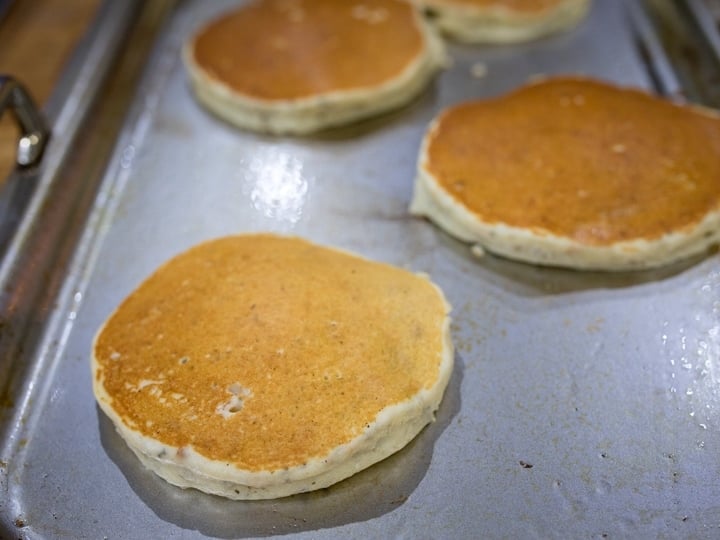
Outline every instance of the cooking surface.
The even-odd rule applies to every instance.
[[[207,114],[192,99],[179,57],[180,46],[197,25],[238,3],[186,1],[179,6],[157,48],[100,193],[66,287],[71,294],[59,304],[47,348],[16,406],[23,413],[3,451],[8,501],[0,510],[13,535],[31,538],[139,538],[256,537],[292,533],[307,538],[597,537],[718,535],[720,452],[720,269],[717,254],[653,272],[621,274],[583,273],[526,266],[490,256],[475,260],[467,249],[426,222],[408,216],[417,150],[426,126],[439,109],[462,100],[506,92],[538,73],[584,73],[648,88],[650,83],[623,0],[601,0],[579,29],[529,45],[508,47],[450,46],[454,65],[408,107],[374,120],[308,138],[272,138],[238,131]],[[327,490],[282,500],[242,503],[177,489],[144,470],[93,402],[88,357],[93,335],[106,316],[145,277],[169,257],[201,241],[226,234],[263,230],[294,234],[432,275],[452,303],[457,365],[436,420],[399,454]],[[473,77],[473,65],[487,66],[486,77]]]

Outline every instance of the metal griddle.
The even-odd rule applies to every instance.
[[[11,538],[244,538],[291,534],[301,538],[717,538],[720,534],[720,265],[715,253],[651,272],[585,273],[526,265],[488,255],[476,260],[467,248],[427,222],[408,215],[417,151],[426,126],[439,110],[462,100],[505,93],[537,74],[581,73],[678,96],[702,99],[702,85],[690,88],[665,52],[658,13],[634,1],[596,0],[590,17],[575,30],[522,46],[449,46],[454,62],[422,95],[402,110],[351,126],[304,138],[268,137],[238,131],[196,106],[189,89],[178,51],[196,26],[241,2],[180,1],[161,33],[59,288],[59,294],[31,349],[15,353],[24,361],[14,397],[2,415],[0,459],[0,536]],[[247,230],[294,234],[433,276],[454,307],[455,370],[436,421],[399,453],[330,489],[275,501],[235,502],[171,486],[143,468],[93,401],[88,358],[94,333],[117,304],[162,262],[200,241]],[[474,78],[472,67],[479,62],[488,68],[486,77]]]

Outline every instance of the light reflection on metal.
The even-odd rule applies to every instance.
[[[687,409],[687,413],[700,430],[707,430],[709,426],[720,426],[720,271],[714,271],[708,275],[707,279],[695,289],[693,296],[697,309],[691,320],[675,328],[671,327],[667,321],[664,325],[661,339],[664,347],[668,347],[671,367],[670,393],[675,394]],[[697,447],[704,447],[704,435],[698,435]]]
[[[307,198],[308,188],[308,178],[303,175],[303,163],[296,157],[282,150],[271,148],[252,159],[249,166],[250,198],[255,209],[267,218],[294,225],[301,219]]]

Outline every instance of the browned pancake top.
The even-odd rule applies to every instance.
[[[424,40],[414,8],[401,0],[259,0],[222,17],[199,32],[194,42],[194,59],[210,77],[223,83],[236,92],[259,99],[280,100],[310,97],[319,94],[376,86],[394,78],[420,56],[424,48]]]
[[[264,235],[227,237],[197,246],[166,263],[123,302],[98,335],[94,351],[99,367],[96,376],[110,396],[112,407],[124,422],[140,433],[176,447],[193,446],[201,455],[251,471],[272,470],[299,465],[357,437],[383,408],[407,399],[438,382],[446,305],[435,287],[427,280],[403,270],[324,248],[299,239]]]
[[[526,13],[530,13],[543,12],[551,9],[565,2],[565,0],[422,0],[427,4],[431,6],[453,6],[473,8],[503,8],[512,11]]]
[[[681,231],[698,223],[708,212],[720,210],[720,118],[708,112],[673,104],[638,90],[624,89],[588,79],[558,78],[526,86],[504,97],[459,105],[444,112],[429,136],[427,169],[447,192],[485,223],[501,223],[570,238],[589,245],[606,245],[625,240],[654,239],[673,231]]]

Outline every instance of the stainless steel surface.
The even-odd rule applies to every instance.
[[[137,9],[140,0],[117,2],[109,0],[103,2],[91,31],[84,36],[43,111],[51,130],[61,135],[54,138],[48,146],[42,169],[28,178],[27,171],[17,170],[5,181],[0,194],[0,246],[2,254],[0,265],[0,285],[6,286],[20,253],[38,220],[38,215],[47,203],[48,195],[53,187],[59,171],[75,141],[78,130],[84,121],[99,88],[112,66],[111,59],[123,42],[125,32]]]
[[[21,130],[21,135],[18,142],[16,161],[19,166],[27,166],[36,164],[42,154],[50,134],[47,126],[32,97],[22,84],[9,75],[0,75],[0,116],[7,110],[10,110],[16,118]]]
[[[720,108],[720,59],[718,45],[717,19],[713,12],[713,7],[717,8],[717,0],[696,1],[692,0],[643,0],[648,9],[648,17],[654,29],[655,36],[669,63],[675,72],[675,76],[681,84],[681,96],[691,101],[697,101],[713,107]]]
[[[720,61],[720,28],[717,27],[720,22],[720,2],[714,1],[710,3],[706,0],[687,0],[687,6],[700,30],[710,46],[717,60]]]
[[[636,44],[641,55],[647,66],[647,70],[653,82],[653,88],[657,93],[670,99],[682,99],[684,91],[683,86],[676,73],[674,68],[666,54],[657,29],[653,24],[643,4],[635,1],[628,3],[627,8],[633,22],[634,31],[637,38]]]
[[[122,44],[125,34],[137,11],[138,1],[120,3],[108,1],[102,5],[92,30],[86,34],[62,76],[45,109],[45,115],[57,135],[49,143],[40,166],[31,168],[18,168],[4,183],[0,192],[0,406],[0,440],[9,444],[5,437],[21,414],[27,400],[26,385],[41,373],[41,364],[35,361],[58,285],[63,279],[65,263],[86,217],[84,201],[89,197],[92,202],[94,192],[86,170],[71,170],[79,130],[86,122],[98,91],[113,66],[112,59]],[[93,140],[102,139],[102,134],[93,133]],[[0,475],[0,489],[6,480]]]
[[[6,440],[0,451],[0,487],[7,492],[0,514],[9,534],[26,538],[238,538],[293,534],[301,538],[596,538],[719,537],[720,527],[720,268],[716,254],[657,271],[621,274],[583,273],[527,266],[488,255],[476,261],[463,246],[424,221],[407,216],[418,146],[428,121],[443,107],[472,97],[499,95],[539,73],[582,73],[647,88],[655,84],[624,0],[595,1],[591,17],[574,31],[527,45],[500,47],[451,45],[454,62],[419,99],[396,113],[339,130],[301,139],[266,137],[239,132],[201,110],[191,97],[179,57],[180,46],[195,27],[238,2],[185,1],[179,5],[153,55],[60,292],[45,333],[29,359],[34,370],[23,378],[22,393],[3,424]],[[95,405],[91,390],[89,353],[94,332],[121,299],[167,258],[206,238],[259,229],[295,234],[429,274],[445,291],[453,307],[456,368],[436,422],[397,455],[328,490],[282,500],[241,503],[174,488],[143,469]],[[486,77],[474,78],[472,67],[479,62],[487,67]]]
[[[112,60],[122,45],[140,4],[139,0],[120,3],[109,0],[101,5],[94,27],[82,39],[45,108],[45,116],[59,135],[52,140],[39,167],[18,169],[4,182],[0,195],[0,445],[4,449],[0,453],[0,538],[16,537],[13,522],[8,516],[7,448],[16,443],[12,435],[33,398],[27,385],[36,386],[38,378],[44,374],[41,358],[45,345],[42,338],[52,332],[51,316],[56,292],[64,275],[67,260],[87,216],[86,199],[94,200],[94,187],[90,176],[91,167],[78,168],[77,133],[82,125],[88,130],[82,141],[99,141],[108,135],[91,130],[107,127],[106,123],[88,122],[88,116],[97,102],[96,96],[111,70],[118,67]],[[97,153],[88,160],[102,166],[102,153]],[[103,117],[113,115],[102,109]]]

